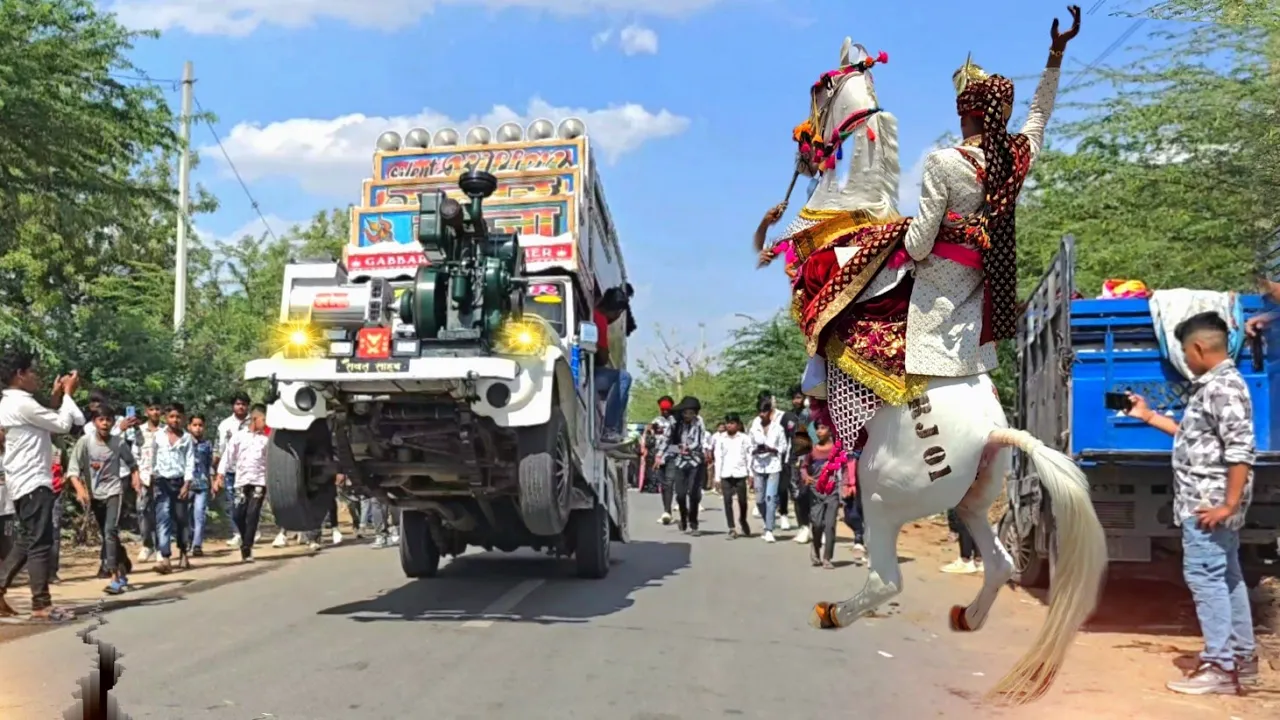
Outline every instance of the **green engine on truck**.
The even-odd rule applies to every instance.
[[[494,175],[472,170],[461,177],[458,184],[471,201],[465,206],[440,190],[419,194],[418,240],[430,262],[418,268],[413,285],[401,295],[399,310],[401,320],[412,325],[418,338],[424,341],[480,341],[492,345],[504,322],[519,319],[522,314],[523,283],[521,279],[523,256],[517,235],[491,234],[483,213],[483,202],[498,187]]]

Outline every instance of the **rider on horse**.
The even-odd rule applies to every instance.
[[[1032,163],[1043,146],[1044,132],[1057,95],[1063,50],[1078,31],[1079,9],[1072,7],[1073,27],[1060,34],[1055,21],[1049,58],[1020,134],[1007,132],[1014,99],[1013,82],[999,75],[989,75],[968,60],[953,76],[964,139],[960,145],[931,152],[925,159],[919,210],[915,218],[860,224],[834,238],[805,243],[809,229],[787,238],[793,284],[793,312],[806,335],[809,354],[827,359],[828,396],[839,434],[851,438],[883,404],[900,405],[921,395],[929,377],[965,377],[989,372],[997,366],[996,341],[1013,337],[1016,330],[1016,273],[1015,204]]]

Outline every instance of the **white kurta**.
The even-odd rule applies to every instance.
[[[946,221],[948,211],[966,217],[978,211],[983,203],[983,187],[978,181],[975,168],[960,153],[967,153],[985,167],[982,149],[974,147],[954,147],[932,151],[925,159],[919,209],[904,239],[904,247],[915,262],[915,279],[908,314],[906,348],[906,370],[909,374],[948,377],[964,377],[992,371],[998,365],[995,343],[980,344],[984,288],[982,271],[931,254],[939,230]],[[1058,68],[1046,68],[1031,103],[1026,122],[1020,132],[1028,137],[1032,162],[1043,147],[1045,129],[1055,103],[1060,77]]]

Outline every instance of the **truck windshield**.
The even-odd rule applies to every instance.
[[[535,283],[530,284],[527,298],[524,307],[525,312],[535,314],[548,321],[560,337],[565,337],[565,323],[566,315],[565,304],[566,300],[563,283]]]

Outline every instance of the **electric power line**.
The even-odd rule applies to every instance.
[[[208,130],[227,164],[255,212],[262,222],[268,235],[275,241],[280,241],[275,233],[262,210],[260,205],[252,193],[248,185],[243,178],[204,109],[197,96],[193,94],[192,99],[200,115],[200,119]]]
[[[225,161],[232,172],[254,211],[262,222],[267,233],[273,240],[278,241],[279,239],[262,211],[261,207],[243,178],[204,109],[198,99],[193,92],[192,99],[200,115],[199,119],[209,131],[220,151]],[[161,85],[170,84],[175,91],[180,87],[183,81],[179,79],[165,78],[154,78],[140,68],[135,68],[137,75],[117,74],[111,74],[110,77],[120,80],[147,83],[153,85]]]

